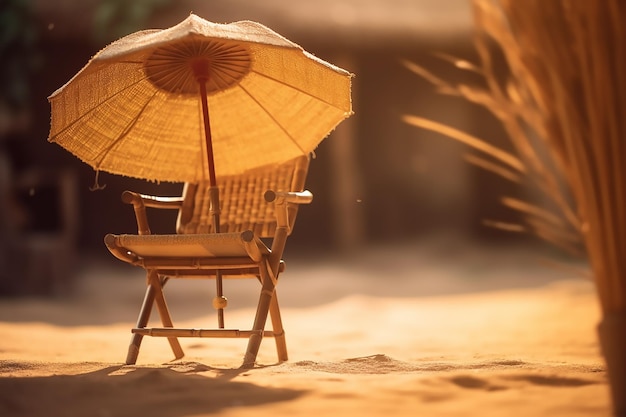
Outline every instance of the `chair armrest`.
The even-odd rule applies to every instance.
[[[277,221],[277,226],[280,228],[285,228],[289,230],[291,226],[289,206],[293,204],[307,204],[312,202],[313,196],[310,191],[306,190],[299,192],[276,192],[272,190],[267,190],[264,195],[265,200],[269,203],[273,202],[274,204]]]
[[[127,204],[132,204],[134,210],[138,228],[138,235],[151,234],[145,207],[165,209],[181,209],[183,202],[183,197],[162,197],[150,196],[128,191],[124,191],[121,197],[122,201]]]
[[[272,190],[267,190],[264,195],[265,200],[268,202],[273,202],[276,204],[292,203],[299,204],[307,204],[312,203],[313,195],[310,191],[306,190],[299,192],[276,192]]]
[[[182,197],[164,197],[147,195],[129,191],[124,191],[121,197],[123,202],[127,204],[142,204],[146,207],[165,209],[179,209],[182,207],[183,199]]]
[[[284,228],[289,230],[291,226],[290,215],[290,205],[297,204],[307,204],[312,202],[313,195],[310,191],[306,190],[299,192],[278,192],[271,190],[267,190],[264,194],[265,201],[269,203],[274,203],[274,205],[278,228]]]
[[[274,203],[274,209],[276,217],[277,226],[272,244],[270,258],[270,264],[274,272],[277,273],[279,268],[280,258],[284,250],[287,237],[291,230],[292,223],[292,219],[296,212],[297,207],[293,206],[297,204],[307,204],[312,202],[313,195],[310,191],[306,190],[299,192],[278,192],[271,190],[267,190],[264,195],[264,199],[269,203]]]

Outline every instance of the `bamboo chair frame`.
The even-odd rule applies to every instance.
[[[279,275],[284,269],[283,253],[287,239],[293,229],[299,205],[311,203],[313,195],[304,186],[309,164],[309,156],[303,156],[275,167],[256,169],[239,176],[222,177],[218,182],[220,197],[220,232],[214,234],[208,184],[186,183],[181,197],[156,197],[125,191],[122,195],[122,201],[133,205],[138,227],[138,234],[106,234],[105,243],[110,252],[120,260],[145,269],[147,278],[147,288],[126,358],[126,364],[136,364],[143,336],[167,337],[176,360],[185,356],[178,337],[206,337],[249,338],[242,367],[253,367],[263,337],[274,337],[279,361],[286,361],[288,357],[284,331],[275,289]],[[174,327],[164,293],[164,285],[170,279],[200,278],[215,279],[218,272],[226,279],[234,277],[255,278],[260,282],[261,288],[256,314],[250,330],[216,328],[200,329],[187,329]],[[147,207],[161,209],[178,209],[176,235],[151,235],[146,211]],[[147,328],[151,312],[155,304],[163,327]],[[215,298],[213,304],[215,308],[225,307],[225,299]],[[272,331],[265,330],[268,314],[271,319]],[[271,242],[270,248],[264,242]]]

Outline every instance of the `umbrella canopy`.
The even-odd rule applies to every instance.
[[[305,52],[302,48],[259,23],[244,21],[227,24],[212,23],[192,14],[182,22],[168,29],[140,31],[117,40],[96,54],[82,70],[49,97],[52,113],[49,141],[59,144],[96,170],[155,181],[194,182],[208,179],[211,163],[217,176],[237,174],[258,166],[277,163],[311,152],[341,121],[352,114],[350,91],[352,74]]]

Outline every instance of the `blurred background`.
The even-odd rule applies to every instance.
[[[457,98],[439,95],[434,87],[405,68],[401,60],[411,60],[448,81],[469,82],[469,75],[436,57],[439,52],[476,62],[472,43],[473,21],[469,0],[263,0],[18,0],[3,0],[0,10],[0,231],[0,294],[55,293],[70,285],[77,259],[100,258],[116,263],[101,241],[106,233],[136,232],[133,210],[119,201],[124,189],[159,195],[180,195],[181,184],[157,184],[101,173],[99,181],[106,189],[90,192],[95,172],[59,146],[47,142],[51,112],[46,98],[78,72],[96,52],[115,39],[140,29],[169,27],[183,20],[192,12],[208,20],[221,23],[250,19],[266,25],[319,57],[353,72],[353,117],[342,123],[319,147],[308,178],[308,187],[315,195],[314,203],[301,209],[294,233],[288,245],[287,254],[351,253],[373,245],[397,244],[445,237],[445,242],[492,246],[538,244],[535,239],[484,227],[484,218],[515,222],[517,214],[500,206],[499,200],[503,195],[520,197],[529,193],[462,160],[467,148],[448,138],[405,124],[402,115],[413,114],[443,122],[506,148],[507,140],[497,122],[484,110]],[[154,213],[151,218],[154,232],[172,232],[176,213]]]

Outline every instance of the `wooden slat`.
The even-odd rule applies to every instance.
[[[187,337],[210,338],[248,338],[253,335],[259,334],[260,332],[250,330],[228,329],[202,329],[180,328],[133,328],[131,333],[155,337]],[[271,331],[262,331],[262,337],[274,337],[274,333]]]

